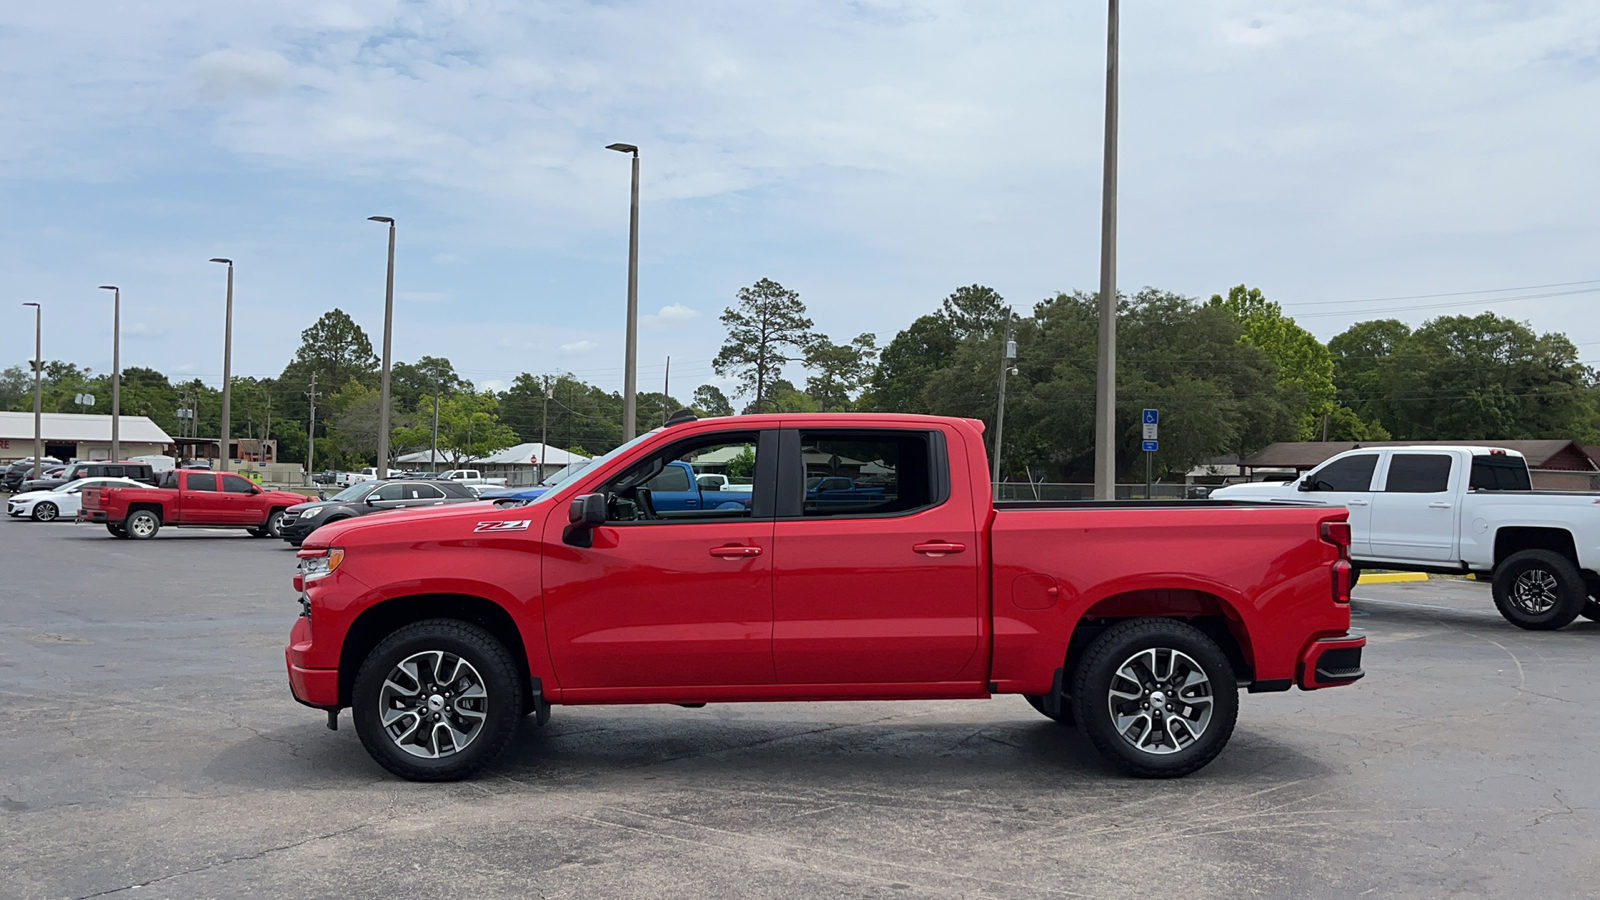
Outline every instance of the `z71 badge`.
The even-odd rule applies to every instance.
[[[473,533],[484,533],[501,532],[524,531],[528,530],[531,524],[531,520],[512,520],[508,521],[500,521],[478,522]]]

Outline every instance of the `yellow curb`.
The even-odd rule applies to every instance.
[[[1410,572],[1380,573],[1367,573],[1363,572],[1360,576],[1359,583],[1364,584],[1398,583],[1405,582],[1424,582],[1428,580],[1428,576],[1424,573]]]

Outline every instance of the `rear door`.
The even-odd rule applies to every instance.
[[[1358,557],[1371,555],[1371,538],[1373,486],[1380,454],[1376,451],[1348,455],[1326,464],[1306,476],[1304,482],[1307,498],[1330,505],[1342,505],[1348,507],[1352,536],[1351,554]]]
[[[179,492],[179,501],[177,510],[168,509],[168,515],[174,518],[169,524],[228,524],[226,502],[219,489],[216,473],[205,471],[186,471],[181,473],[182,487]]]
[[[978,653],[980,629],[979,532],[969,500],[952,497],[949,454],[942,431],[921,429],[785,428],[781,445],[778,518],[774,534],[774,653],[778,683],[806,685],[947,682],[970,677],[964,671]],[[873,489],[821,500],[806,488],[807,478],[841,479],[852,484],[869,478]]]
[[[1372,558],[1426,561],[1448,561],[1456,555],[1458,517],[1454,502],[1463,476],[1456,454],[1437,452],[1393,451],[1382,479],[1382,490],[1374,494],[1370,529]]]

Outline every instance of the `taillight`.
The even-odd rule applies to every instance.
[[[1320,532],[1322,541],[1335,546],[1338,551],[1338,557],[1332,567],[1332,596],[1336,604],[1349,604],[1353,569],[1349,551],[1352,534],[1348,521],[1328,521],[1321,524]]]

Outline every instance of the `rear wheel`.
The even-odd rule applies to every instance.
[[[1496,606],[1506,620],[1521,628],[1532,630],[1552,630],[1564,627],[1584,611],[1587,598],[1584,581],[1576,566],[1563,555],[1550,550],[1526,550],[1511,555],[1495,569],[1491,590]]]
[[[59,509],[56,504],[46,501],[41,501],[35,505],[32,514],[32,518],[37,521],[44,522],[48,522],[56,520],[59,516]]]
[[[144,540],[152,538],[156,535],[161,526],[160,517],[150,510],[138,510],[128,516],[123,526],[128,536],[134,539]]]
[[[522,686],[512,657],[498,640],[478,626],[452,619],[429,619],[403,627],[382,640],[363,661],[354,683],[352,715],[357,732],[368,753],[388,771],[410,780],[439,781],[464,779],[492,761],[509,742],[522,718]]]
[[[1101,754],[1130,774],[1150,778],[1179,777],[1201,769],[1219,754],[1232,735],[1238,708],[1237,682],[1226,655],[1208,636],[1190,625],[1171,619],[1134,619],[1111,627],[1086,648],[1074,675],[1072,695],[1075,717]]]

